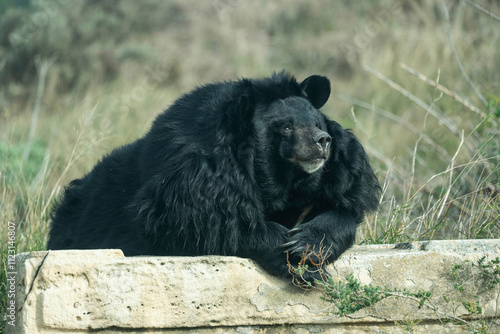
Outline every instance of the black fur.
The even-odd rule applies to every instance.
[[[330,93],[330,83],[325,77],[311,76],[299,84],[292,76],[283,72],[264,79],[245,79],[233,82],[215,83],[200,87],[180,98],[155,120],[150,130],[143,138],[115,150],[100,161],[88,175],[70,183],[53,213],[48,249],[120,248],[127,255],[198,255],[213,254],[242,256],[254,259],[268,271],[281,276],[288,276],[286,252],[290,254],[291,263],[296,265],[305,250],[322,245],[329,249],[327,261],[334,261],[353,244],[357,225],[362,221],[365,214],[377,208],[380,188],[363,149],[356,137],[317,110],[326,102]],[[308,279],[316,278],[312,273]]]

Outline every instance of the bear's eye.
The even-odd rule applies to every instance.
[[[287,134],[292,132],[293,130],[294,129],[290,126],[284,126],[282,132],[283,130],[283,133]]]

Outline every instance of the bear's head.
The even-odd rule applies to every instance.
[[[256,149],[261,160],[271,161],[275,164],[291,164],[295,170],[311,174],[322,169],[330,155],[331,143],[332,139],[328,133],[324,115],[319,110],[326,102],[330,94],[330,81],[325,77],[314,75],[309,77],[299,84],[292,78],[283,75],[272,82],[258,82],[250,85],[250,90],[267,92],[267,96],[256,94],[256,98],[245,95],[239,98],[241,118],[246,119],[253,129],[253,137],[256,141]],[[277,91],[274,96],[268,93],[273,90]]]
[[[264,110],[258,110],[256,120],[256,129],[261,132],[260,135],[264,135],[268,142],[272,143],[271,147],[275,156],[279,156],[279,158],[289,162],[299,169],[310,174],[322,168],[326,160],[329,159],[331,138],[327,132],[324,117],[317,109],[313,107],[309,101],[304,98],[298,97],[289,97],[282,100],[276,100]]]

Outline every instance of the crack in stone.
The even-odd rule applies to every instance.
[[[362,319],[369,318],[369,317],[382,320],[386,322],[387,322],[391,321],[389,319],[384,317],[378,316],[371,314],[366,314],[368,315],[358,316],[345,315],[345,317],[350,319],[357,320]]]
[[[17,311],[16,309],[16,315],[22,310],[34,286],[34,284],[43,265],[50,252],[50,249],[43,258],[35,273],[34,277],[30,285],[29,291],[27,293],[21,306]]]

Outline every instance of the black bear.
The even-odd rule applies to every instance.
[[[357,226],[366,214],[378,207],[380,188],[363,148],[355,136],[319,111],[330,96],[330,81],[324,76],[312,75],[299,84],[295,78],[284,71],[263,79],[248,79],[204,85],[183,96],[156,118],[149,132],[137,141],[117,149],[104,158],[84,177],[71,182],[53,211],[48,249],[81,249],[114,248],[122,249],[125,255],[157,255],[190,256],[214,254],[239,256],[253,259],[269,272],[284,277],[290,274],[289,264],[296,265],[301,261],[317,261],[320,246],[323,265],[336,259],[353,244]],[[309,281],[320,278],[318,271],[303,272],[303,278]]]

